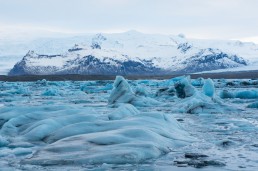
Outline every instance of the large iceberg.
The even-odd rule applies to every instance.
[[[148,159],[156,158],[169,152],[174,149],[181,147],[195,141],[193,137],[191,137],[180,127],[175,119],[171,115],[167,115],[160,113],[139,113],[139,114],[119,120],[111,121],[83,122],[76,124],[72,124],[52,133],[47,142],[53,142],[35,153],[32,158],[24,160],[22,163],[38,165],[59,165],[90,164],[104,164],[102,163],[112,164],[141,163]]]

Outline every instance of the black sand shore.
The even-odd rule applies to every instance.
[[[32,75],[12,76],[0,75],[0,81],[4,81],[15,82],[19,81],[23,82],[28,81],[35,81],[45,79],[51,81],[69,81],[67,80],[75,81],[96,80],[113,80],[115,79],[115,75],[78,75],[74,74],[76,75]],[[182,75],[191,75],[191,78],[200,78],[198,77],[217,79],[223,78],[228,79],[257,79],[258,77],[258,70],[253,70],[255,71],[245,71],[231,72],[211,73],[191,74],[184,74],[186,73],[170,75],[156,76],[144,75],[124,76],[124,77],[131,80],[144,79],[159,79],[157,80],[167,79]]]

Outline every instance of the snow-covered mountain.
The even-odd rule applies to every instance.
[[[55,55],[40,54],[31,50],[24,57],[21,61],[17,63],[9,73],[9,75],[38,74],[69,74],[114,75],[120,74],[123,75],[156,75],[176,73],[196,72],[245,66],[258,61],[258,45],[251,43],[243,43],[239,41],[198,40],[194,39],[188,39],[183,35],[174,36],[151,34],[145,34],[134,31],[129,31],[124,33],[88,35],[82,37],[83,39],[80,43],[69,49],[64,53],[58,53]],[[53,47],[56,45],[53,43]]]

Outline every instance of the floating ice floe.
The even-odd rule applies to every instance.
[[[178,111],[184,113],[222,113],[225,108],[226,110],[226,106],[224,106],[220,100],[216,97],[214,97],[215,90],[213,81],[211,79],[205,80],[203,87],[203,91],[201,92],[191,85],[189,77],[185,77],[175,83],[175,87],[177,95],[180,99],[177,101],[175,107],[177,112]]]
[[[220,92],[220,96],[222,99],[229,98],[233,98],[248,99],[254,99],[258,98],[258,91],[254,90],[250,90],[238,91],[231,91],[231,92],[228,90],[223,90]]]
[[[113,89],[110,96],[108,100],[108,104],[111,105],[116,105],[120,103],[128,103],[137,106],[146,106],[161,105],[161,103],[149,97],[140,96],[135,94],[132,90],[128,82],[121,76],[117,76],[115,80],[113,85]]]
[[[36,107],[7,107],[0,110],[0,121],[1,121],[0,125],[1,127],[0,134],[6,137],[9,137],[11,142],[17,138],[17,137],[35,141],[39,141],[43,139],[55,130],[64,126],[75,122],[90,121],[95,120],[97,116],[94,116],[94,111],[90,108],[85,108],[84,111],[66,106],[40,106]],[[92,115],[83,114],[85,113],[89,113]]]
[[[160,113],[140,113],[133,116],[130,116],[120,120],[89,122],[83,122],[76,124],[72,124],[52,133],[47,142],[53,142],[35,153],[32,157],[25,160],[22,163],[38,165],[59,165],[94,164],[101,164],[105,163],[110,164],[143,163],[148,159],[156,158],[169,152],[174,149],[188,144],[196,140],[192,137],[180,127],[175,119],[171,115],[167,115]],[[55,136],[55,141],[49,141]]]

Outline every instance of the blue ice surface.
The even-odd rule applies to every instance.
[[[250,104],[246,107],[251,108],[257,108],[258,110],[258,102],[255,102]]]
[[[211,97],[213,97],[215,93],[215,91],[214,82],[209,78],[205,80],[202,88],[203,89],[203,93],[208,96]]]
[[[8,170],[64,170],[68,168],[72,170],[94,169],[111,170],[132,170],[136,168],[140,170],[180,170],[182,166],[186,170],[192,170],[197,164],[202,165],[204,161],[213,165],[208,166],[204,165],[204,169],[213,170],[252,170],[258,167],[257,159],[258,155],[257,146],[258,138],[255,134],[258,130],[257,123],[256,84],[250,85],[241,80],[227,80],[191,79],[186,76],[168,80],[141,80],[135,81],[127,80],[122,77],[117,77],[114,83],[109,81],[63,81],[59,82],[43,80],[35,82],[0,82],[0,167]],[[207,155],[209,157],[193,159],[184,157],[186,153],[198,153]],[[235,83],[235,87],[225,86],[229,82]],[[217,167],[213,166],[219,162],[224,163]]]
[[[194,86],[203,86],[205,80],[204,79],[200,77],[201,78],[193,79],[191,82],[191,84]]]
[[[227,90],[223,90],[222,92],[221,90],[220,97],[223,98],[233,98],[248,99],[254,99],[258,98],[258,91],[256,90],[245,90],[235,91],[231,91],[231,92]]]

